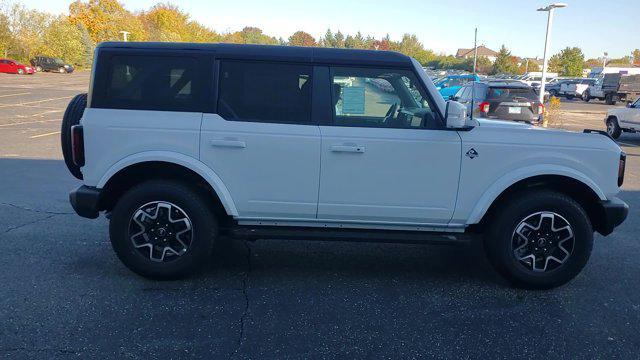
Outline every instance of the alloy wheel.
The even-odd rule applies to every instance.
[[[575,243],[575,237],[574,232],[569,222],[562,216],[554,212],[546,211],[542,211],[530,215],[524,218],[516,227],[512,235],[512,250],[517,262],[530,271],[537,273],[549,272],[559,268],[571,257]]]
[[[155,262],[165,262],[174,261],[188,251],[193,239],[193,226],[191,220],[184,210],[172,203],[164,201],[155,201],[143,205],[134,212],[129,223],[129,237],[134,247],[139,254]]]

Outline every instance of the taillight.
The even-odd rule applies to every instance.
[[[74,164],[80,167],[85,166],[84,146],[83,129],[82,125],[75,125],[71,127],[71,139],[72,157]]]
[[[490,109],[490,105],[489,102],[485,102],[487,101],[483,102],[479,105],[479,107],[480,111],[486,114],[488,113]]]
[[[538,104],[538,112],[537,110],[538,115],[543,115],[545,111],[545,106],[542,104]]]
[[[625,172],[626,164],[626,155],[623,151],[620,156],[618,174],[618,185],[619,187],[623,185]]]

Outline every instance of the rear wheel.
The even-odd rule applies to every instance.
[[[217,223],[213,211],[202,195],[194,189],[180,182],[160,180],[152,180],[138,185],[126,192],[118,202],[113,210],[110,222],[110,240],[119,259],[131,270],[142,276],[155,279],[175,279],[190,275],[200,267],[210,256],[217,233]]]
[[[617,101],[617,100],[613,94],[607,94],[605,97],[605,101],[607,105],[615,105]]]
[[[617,118],[613,117],[609,117],[611,118],[608,118],[606,124],[607,128],[607,132],[612,138],[617,139],[619,138],[622,132],[622,131],[618,123]]]
[[[517,287],[533,289],[546,289],[563,285],[575,277],[583,268],[590,257],[593,241],[593,230],[589,219],[583,208],[575,201],[563,194],[545,190],[531,190],[512,197],[508,203],[501,207],[490,225],[485,240],[485,250],[490,261],[499,273]]]
[[[24,73],[24,70],[22,69],[18,69],[17,73],[21,75],[25,74]]]
[[[40,66],[36,66],[36,72],[42,72],[43,70],[44,69]]]
[[[589,102],[591,99],[590,94],[588,90],[584,90],[586,91],[582,94],[582,100],[586,102]]]
[[[574,95],[566,95],[566,97],[569,101],[570,100],[574,99]]]
[[[73,176],[79,179],[83,178],[80,168],[73,162],[71,140],[71,127],[78,124],[83,115],[87,101],[87,94],[78,94],[70,101],[64,114],[61,126],[61,144],[63,156],[67,167]]]
[[[58,70],[58,71],[60,74],[64,74],[66,71],[64,67],[60,67]]]

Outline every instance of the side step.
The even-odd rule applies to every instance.
[[[298,240],[332,241],[361,242],[402,243],[421,244],[465,244],[472,240],[472,235],[465,233],[411,231],[389,230],[376,230],[346,229],[303,227],[259,226],[234,226],[225,230],[224,234],[231,237],[249,240],[266,240],[270,239],[285,240],[293,239]]]

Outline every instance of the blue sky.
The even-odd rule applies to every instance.
[[[248,25],[260,27],[269,35],[286,38],[296,30],[303,29],[318,37],[329,28],[353,34],[358,31],[380,37],[388,33],[394,39],[399,39],[403,33],[415,33],[425,46],[439,53],[453,54],[458,47],[473,47],[473,30],[477,25],[479,42],[497,50],[502,43],[512,50],[512,54],[524,57],[542,57],[547,14],[534,11],[550,2],[539,0],[457,0],[453,1],[411,0],[261,0],[190,0],[173,2],[195,19],[213,29],[221,32],[238,30]],[[555,53],[567,46],[580,46],[588,57],[600,57],[606,50],[611,58],[629,55],[632,49],[640,48],[640,0],[564,0],[570,7],[557,10],[554,19],[551,53]],[[55,13],[66,13],[71,0],[21,0],[28,7]],[[146,9],[160,1],[146,0],[120,0],[131,12]]]

